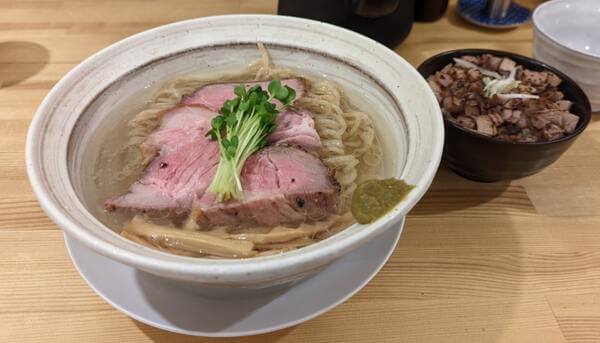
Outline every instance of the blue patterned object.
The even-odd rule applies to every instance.
[[[530,18],[531,14],[531,10],[518,5],[513,2],[510,6],[505,17],[501,19],[492,19],[487,15],[486,8],[487,0],[459,0],[457,10],[460,16],[473,24],[489,28],[500,29],[516,27],[527,22]]]

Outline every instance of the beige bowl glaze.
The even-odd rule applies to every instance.
[[[100,254],[150,273],[178,281],[206,286],[223,287],[267,287],[299,279],[315,272],[378,235],[400,221],[423,195],[431,183],[440,161],[443,142],[443,126],[441,113],[434,95],[418,72],[395,53],[372,40],[348,30],[319,22],[289,17],[262,15],[232,15],[205,18],[175,23],[138,34],[117,43],[90,57],[66,75],[54,88],[39,107],[28,134],[26,158],[30,181],[43,209],[65,232]],[[385,153],[385,175],[404,179],[417,186],[405,200],[384,217],[370,225],[355,225],[332,237],[308,247],[282,255],[243,260],[205,260],[172,255],[146,248],[121,237],[108,227],[109,222],[101,208],[103,194],[95,185],[92,177],[99,152],[115,134],[125,133],[123,125],[131,116],[131,108],[140,107],[164,80],[193,71],[216,71],[239,68],[259,57],[255,42],[265,43],[277,65],[303,70],[341,82],[351,94],[362,94],[367,103],[357,105],[371,108]]]

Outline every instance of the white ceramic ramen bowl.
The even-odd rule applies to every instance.
[[[134,35],[95,54],[68,73],[54,88],[40,105],[28,133],[26,157],[29,178],[41,205],[48,215],[69,235],[102,255],[150,273],[177,281],[205,286],[255,288],[273,286],[306,277],[382,233],[402,219],[428,189],[440,162],[443,142],[443,122],[438,103],[427,84],[415,69],[393,51],[359,34],[334,26],[314,21],[288,17],[264,15],[229,15],[179,22]],[[354,225],[332,237],[305,248],[276,256],[239,260],[210,260],[177,256],[146,248],[121,237],[106,225],[111,222],[102,209],[102,192],[96,185],[93,178],[96,161],[101,149],[111,144],[111,137],[123,133],[132,108],[140,108],[163,81],[193,71],[213,71],[237,69],[258,58],[255,42],[265,42],[276,65],[303,70],[339,81],[351,94],[362,94],[369,106],[384,150],[385,176],[401,178],[417,186],[406,198],[385,216],[370,225]]]
[[[566,74],[579,84],[589,98],[593,111],[600,111],[600,0],[553,0],[545,3],[537,7],[533,15],[534,34],[533,47],[533,53],[535,58],[558,69]]]

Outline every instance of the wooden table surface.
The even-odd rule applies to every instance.
[[[559,161],[539,174],[519,181],[484,184],[467,181],[442,168],[426,196],[409,215],[403,236],[392,258],[370,284],[343,305],[307,323],[275,333],[242,339],[222,340],[233,342],[600,342],[600,130],[597,114],[588,129]],[[183,19],[230,13],[275,13],[276,0],[189,0],[176,2],[152,0],[116,1],[0,0],[0,202],[0,342],[211,342],[216,340],[190,337],[161,331],[130,319],[101,300],[85,283],[71,264],[64,245],[62,233],[40,209],[27,180],[24,162],[24,145],[27,129],[35,109],[54,84],[69,70],[96,51],[127,36],[155,26]],[[454,13],[455,8],[452,4],[446,17],[433,24],[416,24],[410,36],[396,51],[415,66],[427,57],[445,50],[470,47],[494,48],[531,55],[531,26],[508,31],[483,30],[462,22]]]

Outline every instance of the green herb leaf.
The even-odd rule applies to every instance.
[[[214,130],[218,131],[223,127],[224,121],[222,116],[217,116],[212,119],[211,123]]]
[[[226,149],[227,156],[229,159],[233,159],[235,156],[236,152],[236,148],[230,145]]]
[[[278,89],[282,87],[282,86],[279,80],[272,80],[268,85],[268,90],[270,94],[275,94]]]
[[[238,119],[234,116],[236,115],[232,113],[225,117],[225,121],[228,127],[232,127],[236,124],[237,120]]]
[[[269,92],[272,96],[274,98],[282,102],[286,99],[287,99],[289,92],[289,87],[284,87],[279,80],[274,80],[269,83],[268,88]]]
[[[238,96],[239,97],[243,97],[246,93],[246,89],[244,85],[242,84],[238,85],[234,88],[234,94]]]
[[[283,100],[281,100],[284,105],[288,105],[292,103],[295,99],[296,95],[296,91],[292,88],[288,86],[285,86],[285,87],[288,91],[288,93],[285,99]]]
[[[228,139],[227,138],[223,138],[221,142],[221,144],[224,148],[228,148],[230,145],[230,143]]]
[[[250,102],[245,101],[247,102],[242,102],[239,107],[239,110],[244,112],[248,110],[251,106]]]

